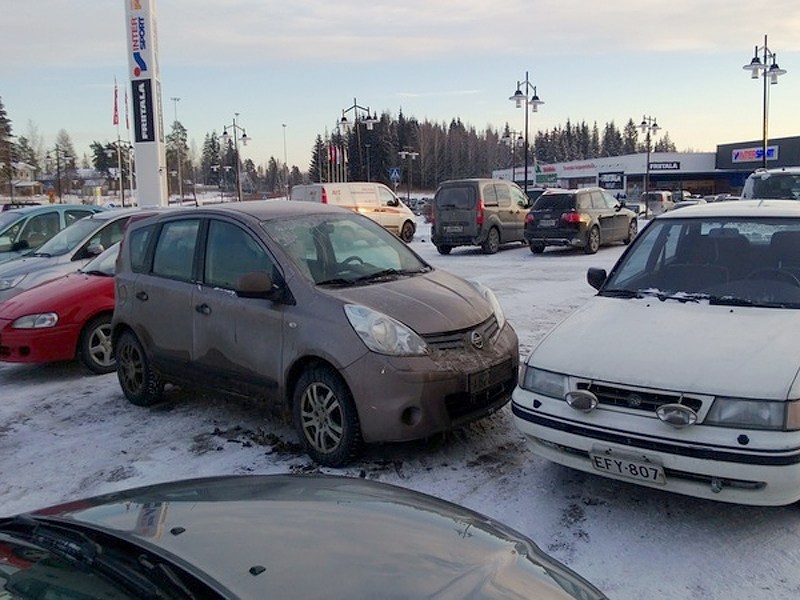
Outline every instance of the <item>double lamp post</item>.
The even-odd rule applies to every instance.
[[[235,113],[232,124],[224,126],[223,133],[221,137],[223,144],[227,145],[232,137],[234,145],[237,191],[237,198],[239,202],[243,201],[241,178],[241,164],[238,146],[240,140],[244,146],[251,138],[247,136],[244,128],[237,124],[237,119],[240,113]],[[233,133],[232,135],[228,133],[229,127]],[[241,132],[241,137],[238,136],[238,132]]]
[[[517,81],[517,88],[513,95],[509,97],[509,100],[514,101],[517,108],[523,108],[525,112],[524,125],[524,190],[527,197],[528,187],[529,120],[527,107],[530,106],[532,112],[538,112],[538,107],[545,103],[538,98],[536,87],[529,80],[529,75],[527,70],[523,81]]]

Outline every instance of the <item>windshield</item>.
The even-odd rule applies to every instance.
[[[68,253],[75,249],[85,238],[108,221],[89,218],[85,218],[74,223],[61,231],[36,250],[36,255],[55,256],[60,256]]]
[[[800,174],[786,173],[767,173],[752,176],[752,192],[751,197],[757,199],[788,199],[793,200],[800,199]]]
[[[380,279],[414,275],[432,270],[430,266],[409,249],[404,242],[367,218],[349,214],[323,215],[318,214],[272,220],[261,223],[264,230],[284,250],[301,273],[316,284],[347,285],[366,283]]]
[[[655,220],[638,236],[628,252],[614,269],[601,290],[601,295],[632,296],[649,296],[682,301],[708,301],[713,303],[778,308],[800,308],[800,219],[790,218],[672,218]]]

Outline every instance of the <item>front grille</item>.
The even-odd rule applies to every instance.
[[[425,341],[432,349],[441,350],[455,350],[467,348],[471,346],[469,339],[472,332],[477,331],[487,343],[497,334],[499,327],[496,319],[494,314],[485,321],[474,327],[456,331],[424,335],[422,336]]]
[[[591,392],[597,397],[600,404],[654,413],[661,406],[668,404],[682,404],[697,412],[702,408],[702,400],[677,394],[634,390],[621,388],[589,382],[578,382],[577,388]]]

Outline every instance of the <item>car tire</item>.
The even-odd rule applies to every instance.
[[[362,444],[361,430],[358,416],[350,390],[336,371],[326,366],[316,366],[308,369],[301,375],[294,390],[292,409],[294,424],[303,446],[310,457],[320,465],[331,467],[340,467],[349,463],[359,454]]]
[[[598,226],[592,226],[587,234],[586,241],[584,247],[584,252],[587,254],[595,254],[599,250],[600,244],[600,232]]]
[[[151,406],[159,401],[163,392],[163,383],[159,377],[152,368],[140,342],[136,336],[130,331],[125,331],[120,336],[115,345],[115,351],[118,379],[123,392],[129,402],[137,406]]]
[[[481,246],[483,253],[488,254],[492,254],[496,253],[499,249],[500,243],[500,238],[498,230],[494,227],[491,227],[488,232],[486,239]]]
[[[535,254],[542,254],[545,250],[545,246],[541,244],[537,244],[531,243],[530,248],[531,252]]]
[[[404,242],[409,243],[412,241],[415,233],[415,229],[414,224],[410,221],[405,221],[402,226],[400,233],[400,237]]]
[[[442,255],[448,255],[451,253],[452,247],[448,245],[438,245],[440,246],[436,246],[438,252]]]
[[[97,374],[107,374],[116,370],[116,362],[113,351],[112,343],[111,314],[103,314],[92,319],[84,326],[81,332],[78,345],[78,358],[88,369]]]
[[[627,245],[635,238],[638,232],[638,224],[635,218],[629,222],[627,237],[623,241],[624,244]]]

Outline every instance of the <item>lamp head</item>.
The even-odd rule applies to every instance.
[[[518,87],[514,94],[508,100],[514,101],[517,108],[521,108],[523,105],[526,99],[525,95],[522,92]]]

